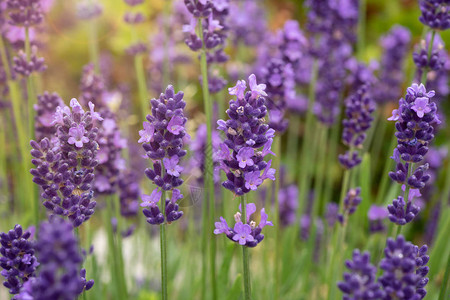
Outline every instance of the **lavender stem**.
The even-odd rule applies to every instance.
[[[244,246],[242,246],[243,252],[243,261],[244,283],[244,299],[246,300],[250,300],[251,298],[251,284],[250,275],[249,258],[248,247]],[[244,195],[240,197],[241,199],[242,215],[242,219],[245,220],[247,219],[246,214],[246,202],[245,195]]]

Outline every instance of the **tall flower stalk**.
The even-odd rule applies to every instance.
[[[150,225],[159,225],[160,229],[161,271],[161,289],[162,299],[169,299],[167,289],[169,276],[167,266],[167,258],[168,252],[167,245],[166,226],[179,219],[183,214],[179,209],[177,202],[184,197],[178,188],[184,182],[180,177],[183,168],[179,164],[181,158],[186,155],[186,150],[183,149],[183,139],[186,135],[185,126],[187,120],[184,116],[184,109],[186,104],[183,98],[183,92],[179,92],[175,94],[173,86],[169,85],[165,91],[160,95],[159,99],[152,99],[151,102],[152,107],[151,114],[147,115],[147,120],[143,124],[143,129],[139,133],[141,137],[138,143],[143,143],[143,147],[146,152],[146,156],[152,160],[153,167],[145,170],[146,176],[155,184],[156,188],[152,191],[151,195],[142,195],[143,202],[141,206],[146,208],[142,211]],[[166,198],[167,192],[171,192],[171,199]],[[157,205],[161,199],[161,206]]]
[[[227,179],[221,184],[227,189],[233,192],[235,196],[240,198],[240,212],[235,213],[235,224],[234,228],[229,227],[225,219],[221,217],[220,222],[216,222],[214,234],[224,234],[231,240],[243,246],[244,294],[244,299],[251,299],[251,286],[248,247],[256,247],[264,238],[261,230],[267,225],[274,226],[269,220],[264,208],[261,211],[261,220],[259,225],[249,219],[256,210],[256,205],[252,203],[246,203],[245,194],[255,190],[267,179],[275,180],[275,169],[271,168],[272,160],[265,162],[264,157],[270,154],[274,155],[271,148],[275,131],[264,122],[267,111],[265,104],[265,84],[257,84],[255,75],[251,74],[249,78],[250,91],[246,91],[247,85],[244,80],[239,80],[235,87],[229,88],[229,93],[236,96],[237,100],[230,100],[227,114],[230,118],[226,121],[222,120],[217,121],[218,129],[226,133],[226,139],[220,145],[218,156],[220,160],[220,167],[225,173]]]

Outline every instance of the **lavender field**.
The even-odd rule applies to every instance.
[[[0,0],[0,280],[0,299],[29,300],[96,300],[100,299],[173,300],[422,300],[450,300],[450,126],[450,84],[450,0]]]

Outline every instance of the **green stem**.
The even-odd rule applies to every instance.
[[[281,280],[280,275],[280,263],[276,260],[281,260],[281,237],[280,214],[279,216],[280,208],[279,198],[280,182],[280,176],[273,182],[274,188],[274,197],[275,201],[274,206],[274,213],[277,223],[276,233],[275,258],[275,296],[280,299],[280,282]],[[280,170],[281,158],[281,150],[280,152],[281,144],[281,140],[280,142],[281,137],[277,137],[274,142],[274,150],[276,155],[273,160],[274,162],[274,170]],[[268,199],[271,199],[270,195]]]
[[[329,300],[333,299],[337,299],[336,294],[335,296],[336,290],[337,275],[340,273],[342,257],[345,253],[345,240],[347,228],[348,218],[348,213],[345,212],[342,227],[340,231],[339,237],[333,251],[331,263],[331,280],[328,282],[330,291],[328,295]],[[339,248],[339,251],[335,251]],[[338,264],[335,263],[338,262]]]
[[[121,224],[120,203],[119,196],[118,198],[117,194],[112,197],[113,200],[114,198],[114,205],[115,215],[117,222],[116,245],[117,249],[118,269],[119,273],[118,275],[120,279],[120,283],[122,286],[122,290],[125,296],[128,297],[125,272],[122,247],[122,239],[121,232],[122,228]]]
[[[105,223],[108,233],[108,240],[109,256],[111,269],[110,272],[113,281],[113,285],[116,290],[116,293],[114,293],[114,298],[121,299],[122,291],[119,282],[118,274],[119,272],[116,257],[117,259],[117,250],[115,246],[114,239],[114,234],[112,222],[111,222],[113,214],[113,210],[112,206],[113,201],[113,197],[108,197],[106,200],[106,218]]]
[[[167,287],[168,278],[167,265],[167,251],[166,228],[166,222],[163,222],[160,226],[160,240],[161,262],[161,299],[163,300],[167,300],[168,298]],[[163,214],[165,215],[166,190],[162,190],[161,205]]]
[[[204,181],[205,193],[206,191],[209,207],[209,221],[205,219],[203,220],[204,228],[204,239],[207,239],[208,235],[213,236],[213,231],[212,224],[214,224],[215,216],[214,188],[213,175],[213,161],[212,154],[213,156],[212,141],[212,104],[210,100],[208,81],[208,68],[207,64],[205,43],[203,39],[202,19],[199,19],[198,24],[198,30],[200,38],[203,42],[203,46],[200,59],[202,80],[202,86],[204,110],[205,111],[207,132],[207,143],[205,149],[205,162]],[[216,238],[210,238],[210,274],[212,293],[212,299],[217,299],[216,268],[215,264],[216,256]],[[204,205],[206,205],[206,201],[204,201]]]
[[[251,282],[250,277],[249,256],[248,249],[246,246],[242,246],[243,252],[243,260],[244,282],[244,299],[246,300],[250,300],[251,298]],[[241,221],[242,219],[244,224],[245,224],[247,219],[246,216],[246,203],[245,196],[241,196],[241,206],[242,212]]]
[[[397,225],[396,237],[398,237],[401,233],[402,227],[404,226],[400,225]]]
[[[374,142],[372,148],[371,156],[373,159],[373,164],[374,166],[378,166],[378,162],[380,157],[380,152],[382,147],[385,143],[385,139],[384,138],[385,136],[388,123],[384,117],[383,112],[379,110],[377,110],[377,118],[378,120],[376,130],[376,137],[373,142]]]
[[[432,30],[432,33],[429,45],[428,46],[428,60],[429,62],[432,53],[433,45],[435,37],[436,31],[434,30]],[[427,81],[428,67],[422,74],[421,79],[421,83],[422,83],[426,86]]]
[[[336,159],[336,155],[340,137],[340,128],[339,124],[334,124],[331,133],[331,140],[329,141],[328,148],[329,152],[326,158],[327,161],[326,166],[333,166]],[[330,169],[325,175],[326,177],[325,181],[324,196],[324,202],[327,203],[331,201],[331,197],[333,190],[333,173]]]
[[[447,259],[447,266],[445,270],[444,277],[442,282],[440,291],[439,296],[439,300],[444,300],[446,296],[446,293],[447,287],[449,283],[450,265],[450,252]]]
[[[308,108],[306,118],[305,128],[302,145],[301,154],[301,162],[299,166],[298,172],[299,176],[298,184],[299,188],[299,202],[300,208],[297,213],[299,219],[304,212],[307,206],[307,200],[306,200],[309,190],[308,184],[309,180],[309,174],[311,166],[315,163],[311,161],[311,139],[313,138],[314,124],[313,106],[315,101],[315,93],[316,85],[318,74],[318,62],[314,58],[313,65],[310,85],[309,87],[308,104]]]

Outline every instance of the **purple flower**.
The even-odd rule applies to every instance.
[[[144,129],[139,131],[139,134],[141,137],[138,142],[139,143],[147,143],[151,142],[154,134],[155,130],[154,126],[150,123],[144,121],[143,123],[143,127]]]
[[[82,292],[91,288],[94,284],[93,279],[86,283],[86,271],[81,268],[83,259],[79,250],[78,241],[74,234],[72,225],[68,222],[58,217],[52,217],[50,221],[41,223],[36,246],[36,254],[40,263],[39,271],[36,278],[31,287],[31,293],[34,299],[76,299]]]
[[[399,109],[393,109],[392,114],[393,115],[386,120],[392,121],[396,121],[399,120],[401,112],[400,113]]]
[[[274,154],[270,149],[271,143],[269,140],[273,138],[274,131],[269,129],[268,125],[264,123],[264,118],[267,113],[267,109],[264,104],[265,99],[259,93],[265,89],[260,85],[256,85],[256,78],[252,75],[248,78],[253,81],[253,91],[246,92],[244,97],[231,100],[227,113],[229,117],[228,121],[220,120],[217,122],[219,130],[225,132],[226,136],[224,143],[220,145],[220,150],[219,154],[221,161],[218,163],[227,175],[227,179],[222,185],[226,188],[232,191],[237,195],[242,195],[256,189],[266,178],[275,179],[274,175],[275,170],[270,168],[270,163],[264,162],[264,157],[268,154]]]
[[[259,172],[249,172],[251,173],[246,173],[244,177],[245,179],[245,187],[250,190],[256,190],[258,186],[262,184],[263,181],[260,176]]]
[[[144,194],[141,196],[143,201],[140,206],[143,207],[148,207],[146,206],[155,207],[161,198],[162,194],[162,192],[158,189],[154,189],[151,194],[152,195],[148,195]]]
[[[448,1],[436,0],[420,0],[419,4],[422,14],[419,18],[420,22],[429,27],[435,30],[441,30],[443,31],[450,28],[450,9]]]
[[[220,217],[220,222],[215,222],[215,227],[214,234],[216,234],[217,235],[222,233],[229,234],[229,229],[228,225],[226,221],[223,217]]]
[[[266,86],[265,84],[257,84],[256,77],[254,74],[251,74],[248,79],[249,79],[249,86],[251,90],[251,96],[254,98],[256,98],[260,96],[267,96],[267,93],[265,92]]]
[[[51,94],[45,91],[44,94],[38,96],[37,100],[37,104],[34,105],[34,110],[36,111],[35,124],[35,131],[36,139],[39,140],[43,139],[45,137],[50,138],[56,134],[56,128],[54,125],[54,121],[56,110],[58,106],[64,106],[64,102],[59,96],[58,94],[54,93]]]
[[[382,221],[388,217],[389,213],[385,206],[380,206],[372,205],[369,210],[368,212],[369,226],[370,232],[374,233],[377,232],[381,232],[385,230],[385,226]]]
[[[69,136],[68,143],[71,144],[75,144],[76,147],[81,148],[82,148],[84,143],[88,143],[89,139],[85,136],[84,137],[85,131],[85,130],[84,126],[80,124],[75,127],[70,128],[69,131]]]
[[[178,177],[180,176],[180,172],[183,171],[183,167],[182,167],[178,165],[179,161],[178,155],[177,157],[175,154],[175,156],[168,158],[164,158],[163,161],[164,166],[168,174],[172,175],[173,176]]]
[[[176,116],[172,117],[168,124],[167,129],[170,132],[176,135],[180,134],[180,132],[184,131],[184,127],[185,119],[182,118],[182,117],[175,115]]]
[[[412,221],[418,214],[420,210],[419,207],[415,206],[409,199],[406,204],[402,196],[398,196],[398,198],[393,200],[393,203],[387,206],[389,213],[389,220],[394,223],[398,225],[404,225]]]
[[[261,213],[261,219],[260,223],[258,227],[262,229],[263,228],[266,226],[274,226],[272,222],[270,221],[268,221],[268,216],[265,212],[265,208],[262,208]],[[255,210],[256,212],[256,209]]]
[[[428,101],[435,95],[434,91],[427,92],[423,84],[414,84],[407,89],[407,93],[404,99],[400,99],[399,104],[399,115],[395,125],[397,132],[395,133],[398,143],[393,156],[396,162],[396,168],[395,172],[390,172],[389,176],[395,181],[402,184],[407,183],[412,189],[422,189],[431,176],[424,173],[428,168],[428,164],[420,165],[414,169],[413,165],[421,162],[428,151],[428,146],[434,137],[434,125],[441,123],[437,116],[437,108],[436,103]]]
[[[236,86],[228,89],[230,95],[234,95],[237,96],[238,99],[243,99],[245,95],[246,88],[247,88],[245,80],[238,80]]]
[[[89,106],[91,115],[93,119],[99,121],[103,121],[103,119],[98,112],[94,112],[95,105],[91,102],[89,102],[88,105]]]
[[[18,223],[13,229],[6,233],[2,232],[0,235],[0,241],[1,245],[0,250],[1,257],[0,258],[0,266],[2,269],[1,274],[5,279],[3,285],[8,289],[10,294],[18,294],[21,288],[29,279],[34,277],[36,268],[39,264],[34,254],[35,252],[32,241],[30,241],[31,233],[30,231],[23,232],[22,228]]]
[[[238,242],[240,245],[244,245],[248,242],[253,242],[254,238],[251,234],[252,229],[251,228],[248,224],[244,224],[241,222],[239,222],[235,224],[234,229],[234,233],[233,240]]]
[[[143,212],[147,218],[147,222],[153,225],[163,224],[165,220],[170,223],[180,218],[184,212],[178,211],[179,207],[176,201],[182,198],[181,193],[175,188],[181,185],[183,181],[180,177],[180,173],[183,169],[179,164],[182,157],[186,155],[186,151],[182,148],[187,135],[184,126],[186,122],[183,111],[186,104],[183,99],[183,93],[179,92],[175,94],[173,86],[169,85],[165,91],[158,99],[151,99],[152,109],[151,113],[146,118],[148,123],[144,122],[144,129],[140,132],[143,145],[147,157],[152,159],[154,167],[145,169],[146,176],[158,187],[157,190],[172,191],[172,199],[162,199],[165,203],[165,211],[161,212],[157,205],[153,205],[150,209],[144,209]],[[153,201],[148,203],[157,203]]]
[[[425,97],[418,97],[420,98],[416,98],[416,99],[413,106],[411,106],[411,109],[415,111],[416,111],[417,115],[419,118],[423,118],[424,114],[427,113],[431,112],[431,109],[428,103],[429,102],[429,98]]]
[[[378,278],[386,294],[386,300],[392,298],[387,295],[396,295],[397,299],[406,300],[419,300],[424,298],[426,294],[425,286],[428,282],[428,278],[424,276],[428,274],[429,268],[425,265],[429,262],[429,257],[426,253],[428,249],[426,245],[418,247],[406,241],[402,235],[399,235],[396,240],[388,238],[386,247],[384,251],[385,256],[380,263],[380,267],[384,273]]]
[[[54,214],[68,217],[75,228],[90,218],[97,203],[93,200],[93,193],[94,171],[98,164],[96,156],[99,147],[97,140],[98,128],[94,126],[91,111],[85,112],[74,98],[71,102],[72,112],[69,107],[58,108],[56,114],[56,136],[51,140],[44,138],[38,144],[35,140],[30,142],[33,149],[31,151],[32,163],[37,167],[29,171],[33,176],[33,181],[42,188],[41,196],[44,201],[43,205]]]
[[[338,287],[344,294],[343,299],[366,300],[384,299],[385,294],[381,288],[381,284],[376,281],[376,267],[370,263],[370,256],[369,252],[359,253],[361,252],[357,249],[353,251],[352,260],[346,260],[345,265],[350,272],[345,272],[343,276],[345,280],[337,283]]]
[[[254,164],[253,159],[252,161],[251,157],[254,156],[254,150],[253,148],[245,147],[240,149],[236,157],[239,163],[239,167],[243,169],[247,166],[253,166]]]

